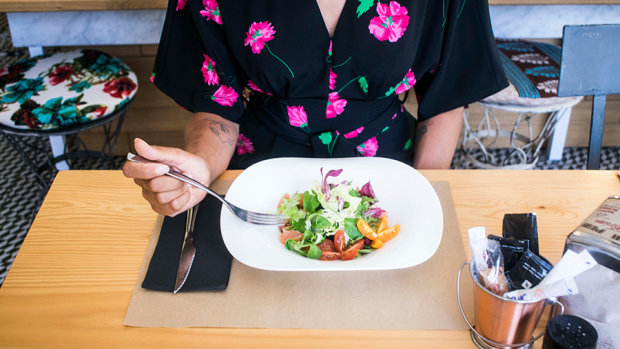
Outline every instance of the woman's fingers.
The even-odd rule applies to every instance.
[[[170,165],[179,168],[183,173],[191,169],[184,168],[189,159],[189,153],[179,148],[166,147],[150,145],[140,138],[136,138],[134,141],[134,146],[138,154],[147,159]]]
[[[196,204],[192,201],[189,200],[192,199],[191,190],[184,191],[181,195],[174,198],[170,201],[166,203],[161,203],[156,199],[151,199],[153,194],[153,193],[143,189],[143,195],[151,205],[152,208],[155,212],[172,217],[186,210]]]
[[[183,188],[189,188],[190,185],[183,182],[175,178],[167,176],[160,176],[150,179],[145,179],[135,178],[134,182],[143,188],[156,193],[159,192],[166,192],[176,190]]]
[[[136,163],[128,161],[123,165],[122,171],[124,175],[129,178],[146,179],[150,179],[161,176],[169,171],[169,167],[165,165],[161,164],[149,163]]]

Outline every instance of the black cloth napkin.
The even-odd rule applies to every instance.
[[[194,260],[185,283],[179,292],[205,290],[225,290],[229,280],[232,261],[232,257],[226,248],[221,235],[220,222],[221,202],[209,194],[200,204],[195,223],[193,240],[196,251]],[[186,213],[171,217],[164,217],[158,241],[149,265],[142,287],[148,289],[173,292],[185,233]]]

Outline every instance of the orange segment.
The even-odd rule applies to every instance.
[[[373,241],[372,241],[370,245],[373,248],[377,249],[381,248],[384,244],[384,242],[378,239],[377,239]]]
[[[370,225],[367,222],[360,218],[360,219],[357,220],[356,224],[359,231],[360,231],[362,235],[371,240],[375,240],[377,237],[377,235]]]
[[[379,225],[377,228],[376,233],[379,234],[384,230],[388,228],[388,222],[387,215],[383,215],[382,217],[381,215],[381,220]]]
[[[396,236],[397,236],[400,230],[400,226],[401,225],[397,224],[385,230],[382,233],[378,234],[377,239],[383,241],[381,242],[386,242],[392,239]]]

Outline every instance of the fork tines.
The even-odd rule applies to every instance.
[[[245,220],[250,223],[262,225],[283,225],[286,221],[286,217],[281,215],[273,214],[268,214],[253,212],[247,212],[247,216]]]

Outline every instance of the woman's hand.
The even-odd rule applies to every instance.
[[[147,159],[170,165],[174,169],[208,186],[218,176],[225,171],[234,152],[238,136],[238,125],[215,114],[205,113],[194,113],[185,130],[186,150],[168,147],[152,146],[140,139],[135,139],[135,148],[137,153]],[[144,198],[150,203],[153,210],[163,215],[174,216],[192,207],[201,201],[207,193],[174,178],[163,175],[169,170],[168,166],[160,164],[142,164],[130,162],[126,162],[123,168],[124,175],[133,179],[142,189]]]
[[[127,161],[123,167],[123,173],[126,177],[134,178],[134,182],[141,187],[143,196],[150,204],[153,210],[164,215],[173,216],[185,211],[199,202],[205,197],[206,192],[168,176],[163,175],[169,171],[169,166],[154,163],[146,164],[131,162]],[[192,153],[176,148],[153,146],[136,137],[134,144],[137,153],[147,159],[170,165],[174,169],[202,183],[209,185],[211,174],[208,164],[203,158]]]

